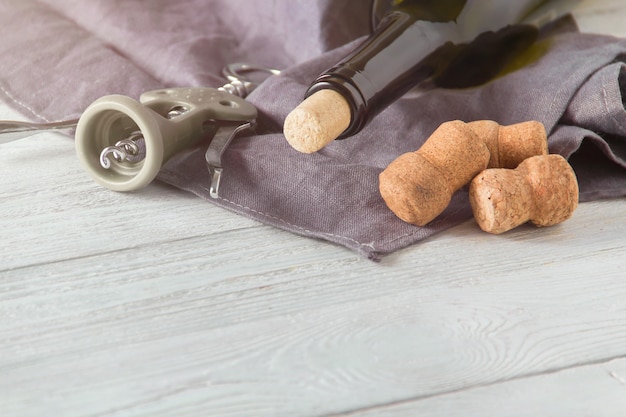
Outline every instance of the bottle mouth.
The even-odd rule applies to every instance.
[[[331,72],[322,75],[317,79],[306,92],[305,99],[318,91],[325,89],[331,89],[342,95],[346,100],[349,105],[351,114],[350,119],[350,123],[346,129],[337,139],[344,139],[353,135],[360,131],[366,125],[368,111],[367,102],[357,87],[353,84],[349,78],[345,78]]]

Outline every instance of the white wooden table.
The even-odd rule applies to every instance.
[[[626,416],[626,200],[582,203],[572,219],[559,226],[542,229],[526,226],[501,236],[486,235],[471,221],[374,263],[333,244],[296,236],[229,213],[179,190],[155,183],[140,193],[118,194],[94,184],[79,167],[72,140],[56,134],[43,134],[0,146],[0,417],[86,416],[291,416]],[[582,30],[626,35],[626,3],[622,0],[587,0],[575,11]],[[5,120],[21,117],[3,106],[0,115]]]

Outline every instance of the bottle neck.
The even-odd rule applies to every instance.
[[[373,34],[351,54],[317,78],[307,92],[306,97],[322,89],[332,89],[339,92],[348,102],[351,110],[350,126],[339,137],[346,138],[360,131],[369,120],[414,87],[424,91],[435,87],[450,88],[465,88],[480,85],[497,76],[509,62],[530,47],[537,40],[538,28],[534,25],[503,22],[501,28],[463,37],[455,21],[437,22],[423,20],[403,11],[393,11],[382,19]]]
[[[362,45],[341,61],[318,77],[306,93],[307,97],[322,89],[334,89],[345,97],[351,108],[352,117],[350,125],[340,138],[349,137],[362,129],[369,119],[400,97],[421,80],[426,80],[435,72],[432,60],[424,59],[442,45],[438,42],[425,42],[424,39],[432,38],[432,34],[425,38],[425,32],[431,24],[424,21],[417,22],[413,16],[404,12],[397,11],[388,14],[380,22],[375,30]],[[442,36],[432,30],[436,37]]]

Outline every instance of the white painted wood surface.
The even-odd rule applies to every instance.
[[[156,184],[139,193],[121,194],[102,189],[85,176],[76,160],[72,141],[56,134],[44,134],[0,146],[0,416],[183,416],[493,416],[626,416],[626,201],[618,200],[582,204],[572,219],[559,226],[543,229],[524,227],[501,236],[485,235],[470,221],[374,264],[343,248],[328,243],[295,236],[229,213],[176,189]],[[584,0],[576,13],[582,30],[625,35],[626,3],[621,0]],[[3,106],[0,118],[20,117]]]

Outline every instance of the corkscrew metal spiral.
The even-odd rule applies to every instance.
[[[137,163],[145,157],[145,147],[143,134],[139,131],[135,131],[130,133],[129,137],[120,140],[114,144],[103,149],[100,155],[100,163],[103,168],[108,169],[112,168],[112,159],[119,163],[123,161]],[[166,117],[168,120],[184,114],[186,110],[181,106],[176,106],[167,112]]]
[[[232,63],[223,68],[222,74],[230,82],[217,89],[244,98],[246,97],[260,84],[248,78],[248,74],[253,73],[259,73],[263,76],[266,77],[270,75],[280,75],[280,70],[269,68],[256,66],[244,63]]]
[[[100,155],[100,163],[103,168],[107,169],[111,168],[111,156],[116,162],[131,161],[133,157],[136,157],[140,155],[140,149],[139,140],[143,139],[141,132],[137,131],[138,132],[133,132],[129,138],[123,139],[115,143],[115,145],[104,148]]]

